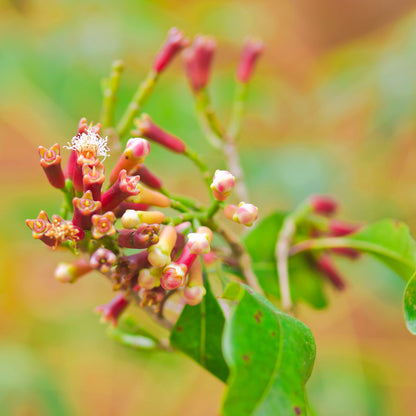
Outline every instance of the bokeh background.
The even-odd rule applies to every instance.
[[[0,251],[0,410],[1,415],[107,415],[217,415],[224,385],[180,354],[132,352],[107,338],[92,309],[112,297],[107,284],[94,274],[75,285],[62,285],[53,279],[54,264],[68,257],[61,253],[50,253],[32,238],[23,221],[44,209],[51,213],[59,208],[60,194],[49,187],[38,164],[37,146],[67,142],[72,136],[80,117],[98,120],[101,100],[100,79],[108,74],[112,60],[122,58],[126,64],[120,95],[120,108],[124,107],[150,65],[156,51],[171,26],[178,26],[191,36],[198,33],[212,34],[219,40],[212,86],[213,98],[223,121],[228,118],[233,92],[233,76],[242,40],[248,35],[260,36],[266,43],[266,52],[260,63],[249,94],[247,115],[240,142],[242,158],[253,203],[260,204],[262,216],[276,209],[289,209],[311,193],[328,192],[337,196],[343,205],[342,217],[367,222],[390,216],[407,221],[416,236],[416,2],[411,0],[315,0],[223,1],[215,0],[159,1],[130,0],[0,0],[0,184],[1,188]],[[367,258],[358,264],[342,264],[349,288],[344,294],[332,292],[330,309],[321,312],[301,307],[299,317],[310,325],[317,342],[317,362],[308,387],[311,402],[318,415],[330,416],[416,414],[416,339],[406,332],[401,306],[404,282]],[[167,70],[145,109],[159,123],[211,158],[215,157],[205,143],[194,117],[192,98],[178,60]],[[153,146],[150,164],[172,190],[200,196],[201,184],[190,163]]]

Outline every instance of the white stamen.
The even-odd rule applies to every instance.
[[[102,156],[104,161],[109,154],[110,150],[107,143],[108,137],[103,138],[96,133],[91,129],[87,129],[87,133],[83,133],[79,136],[74,136],[69,144],[68,141],[68,146],[64,146],[64,148],[75,150],[81,154],[84,152],[92,152],[97,157]]]

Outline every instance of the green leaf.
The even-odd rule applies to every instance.
[[[377,258],[388,266],[399,275],[407,280],[412,276],[416,268],[416,246],[415,242],[411,236],[408,228],[403,222],[387,219],[370,225],[348,238],[342,238],[342,240],[348,240],[351,246],[367,252]]]
[[[405,290],[404,297],[404,308],[406,323],[407,327],[411,333],[416,335],[416,273],[408,282]]]
[[[205,286],[207,292],[200,304],[194,306],[186,305],[183,310],[170,336],[170,342],[173,347],[179,349],[224,382],[228,379],[228,368],[225,362],[222,354],[221,341],[222,333],[225,321],[223,313],[211,289],[207,278]]]
[[[277,212],[265,218],[257,224],[255,228],[245,237],[244,241],[252,260],[253,269],[266,295],[280,298],[280,294],[277,269],[275,257],[275,248],[279,231],[287,214],[282,212]],[[318,272],[311,265],[309,255],[303,253],[289,259],[289,271],[292,296],[295,301],[302,299],[315,308],[323,308],[328,304],[324,293],[324,284],[322,279]]]
[[[232,282],[227,290],[228,297],[234,296],[234,300],[239,301],[233,308],[231,316],[225,326],[223,338],[223,349],[225,359],[230,368],[230,376],[223,407],[223,416],[265,416],[274,415],[295,416],[308,414],[308,406],[305,391],[305,385],[310,376],[315,358],[315,342],[308,327],[296,319],[281,312],[262,296],[243,284]]]

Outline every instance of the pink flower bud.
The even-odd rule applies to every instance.
[[[92,166],[84,165],[82,170],[83,174],[83,187],[84,193],[91,191],[93,199],[96,201],[101,201],[101,189],[105,179],[104,170],[104,165],[101,163],[96,166]]]
[[[191,86],[194,92],[199,92],[201,89],[205,88],[209,81],[213,56],[216,46],[215,40],[213,38],[199,35],[195,37],[192,46],[185,50],[183,56],[184,57],[185,69]]]
[[[330,257],[326,255],[321,255],[316,261],[316,265],[321,274],[328,278],[329,281],[339,290],[343,290],[345,287],[345,283],[343,278],[333,263]]]
[[[212,188],[213,194],[216,199],[220,201],[224,201],[230,194],[235,184],[235,177],[229,172],[225,170],[216,170],[215,175],[214,173],[213,181],[210,187]]]
[[[202,301],[203,297],[206,293],[206,289],[202,286],[194,286],[190,287],[185,287],[183,294],[185,299],[186,303],[193,306],[198,304]]]
[[[99,239],[105,236],[111,236],[115,234],[116,230],[114,226],[115,216],[113,212],[109,211],[101,215],[92,215],[92,235],[95,239]]]
[[[175,28],[171,28],[168,33],[168,37],[156,57],[153,64],[153,69],[158,73],[162,72],[165,68],[182,49],[188,45],[189,41],[184,37],[183,32]]]
[[[216,254],[212,249],[209,253],[204,253],[203,255],[204,263],[208,266],[209,266],[215,263],[218,259],[217,255]]]
[[[131,229],[136,227],[143,223],[152,224],[161,224],[164,220],[166,218],[165,214],[159,211],[143,211],[127,210],[123,215],[121,219],[122,224],[124,228]]]
[[[102,207],[103,211],[110,211],[117,207],[123,201],[130,196],[137,196],[140,192],[140,188],[138,187],[140,179],[140,176],[132,176],[134,177],[127,176],[126,170],[120,170],[119,176],[117,180],[107,191],[102,194]]]
[[[168,132],[162,129],[154,123],[148,114],[143,114],[140,118],[135,120],[134,122],[137,128],[133,133],[140,135],[161,145],[174,152],[179,153],[183,153],[186,149],[186,145],[182,140]]]
[[[339,237],[351,234],[357,231],[361,228],[361,225],[348,222],[339,220],[332,219],[329,223],[329,234],[330,236]]]
[[[63,262],[59,263],[55,270],[54,275],[55,278],[62,283],[73,283],[86,274],[91,271],[91,267],[88,262],[84,259],[81,258],[72,263],[67,263]]]
[[[111,323],[111,325],[115,327],[117,323],[120,316],[127,307],[129,302],[123,294],[119,294],[108,303],[104,305],[97,306],[95,309],[96,312],[102,313],[102,321]]]
[[[333,198],[329,196],[323,195],[314,195],[309,198],[310,204],[314,213],[324,216],[329,216],[334,215],[338,207],[338,202]]]
[[[189,233],[187,237],[188,238],[188,242],[187,244],[191,253],[194,254],[199,255],[205,253],[209,253],[210,251],[210,243],[208,239],[206,234],[198,233]]]
[[[166,290],[172,290],[176,289],[181,286],[185,283],[185,278],[187,270],[186,266],[182,264],[171,263],[163,269],[163,273],[161,277],[161,286]]]
[[[149,247],[148,252],[148,260],[154,267],[158,267],[160,268],[165,266],[171,262],[171,254],[176,242],[177,238],[177,232],[173,226],[167,225],[162,230],[159,237],[159,242],[155,245]]]
[[[46,234],[52,226],[52,224],[49,219],[45,211],[42,210],[36,219],[27,219],[26,224],[32,231],[32,237],[35,239],[39,239],[47,245],[52,247],[55,243],[55,240],[53,238],[46,236]]]
[[[122,202],[122,203],[112,210],[117,218],[121,218],[127,210],[142,211],[149,209],[149,206],[145,204],[136,203],[132,202]]]
[[[171,207],[171,199],[157,191],[151,190],[143,186],[142,184],[138,183],[137,188],[139,191],[138,195],[128,198],[128,202],[132,202],[160,207]]]
[[[92,221],[91,219],[92,215],[98,213],[101,209],[101,202],[93,200],[91,191],[87,191],[81,198],[73,198],[74,213],[73,220],[73,224],[85,230],[90,230],[92,225]]]
[[[248,204],[243,202],[240,202],[233,216],[233,221],[248,226],[252,226],[255,221],[257,220],[258,216],[258,208],[252,204]]]
[[[140,138],[130,138],[127,143],[126,148],[120,158],[110,175],[110,183],[112,184],[116,181],[121,170],[125,169],[128,172],[135,168],[139,163],[143,163],[144,159],[150,152],[150,147],[149,143],[146,139]]]
[[[159,230],[159,224],[142,224],[135,230],[120,230],[118,236],[118,243],[121,247],[132,248],[137,248],[141,249],[150,247],[151,245],[156,244],[159,240],[158,234]]]
[[[49,182],[52,186],[56,188],[61,189],[65,187],[65,177],[63,173],[61,165],[60,146],[56,142],[51,148],[47,149],[45,147],[39,146],[38,151],[41,158],[40,163],[46,175]]]
[[[264,45],[261,41],[248,38],[245,42],[243,48],[236,75],[238,80],[244,83],[250,81],[253,73],[256,62],[264,49]]]
[[[160,189],[162,186],[162,181],[154,174],[143,164],[138,164],[130,173],[131,176],[139,175],[140,177],[141,182],[147,186],[154,189]]]
[[[160,282],[161,270],[153,267],[151,268],[142,269],[139,274],[138,279],[138,283],[142,289],[152,289],[160,285]]]
[[[107,249],[103,248],[99,248],[91,255],[89,263],[92,268],[96,269],[105,274],[109,272],[111,268],[115,263],[117,259],[116,255],[111,251]]]

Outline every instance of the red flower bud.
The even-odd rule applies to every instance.
[[[345,287],[345,283],[343,278],[333,263],[330,257],[326,255],[321,255],[316,261],[316,265],[321,274],[328,278],[329,281],[339,290],[343,290]]]
[[[175,263],[171,263],[163,269],[163,273],[161,277],[161,285],[163,289],[168,290],[172,290],[176,289],[184,284],[187,271],[187,269],[185,265]]]
[[[140,177],[141,182],[147,186],[154,189],[160,189],[162,186],[162,181],[154,174],[143,164],[138,164],[130,173],[131,176],[139,175]]]
[[[92,235],[95,239],[99,239],[105,236],[111,236],[115,234],[116,230],[114,226],[115,216],[113,212],[109,211],[101,215],[93,215],[91,219],[92,219]]]
[[[142,114],[142,116],[134,121],[137,129],[133,133],[144,137],[157,143],[167,148],[168,149],[178,153],[183,153],[186,149],[186,145],[182,140],[168,132],[162,129],[154,123],[148,114]]]
[[[134,177],[127,176],[126,169],[119,172],[119,176],[117,180],[107,191],[102,194],[102,207],[103,211],[110,211],[117,207],[120,203],[124,201],[127,197],[137,195],[141,192],[138,186],[140,180],[140,176],[132,176]]]
[[[195,37],[194,41],[191,47],[185,50],[183,55],[184,57],[185,69],[191,86],[194,92],[198,92],[202,89],[205,88],[209,81],[211,70],[211,66],[214,53],[216,46],[215,40],[213,38],[199,35]]]
[[[153,64],[153,69],[158,73],[162,72],[165,68],[182,49],[188,45],[189,41],[184,36],[182,32],[176,28],[171,28],[168,33],[168,37],[156,57]]]
[[[118,243],[121,247],[132,248],[137,248],[141,249],[150,247],[152,245],[157,243],[159,239],[158,234],[160,227],[158,224],[142,224],[135,230],[130,230],[124,229],[119,231],[118,239]]]
[[[314,213],[324,216],[329,216],[334,215],[338,207],[338,202],[333,198],[329,196],[323,195],[314,195],[309,198],[310,204]]]
[[[39,145],[38,151],[41,158],[40,163],[45,173],[50,184],[56,188],[61,189],[65,187],[65,177],[63,173],[61,165],[60,146],[56,142],[49,150]]]
[[[91,255],[89,263],[92,268],[96,269],[105,274],[109,272],[111,268],[115,263],[117,259],[116,255],[111,251],[107,249],[103,248],[99,248]]]
[[[91,191],[87,191],[81,198],[73,198],[74,213],[73,220],[73,224],[85,230],[91,230],[92,222],[91,218],[93,214],[98,213],[101,209],[101,202],[93,200]]]
[[[357,231],[361,228],[361,225],[347,222],[346,221],[336,220],[332,219],[329,223],[329,234],[330,236],[339,237],[351,234]]]
[[[51,237],[46,236],[46,234],[52,226],[52,225],[45,211],[42,210],[36,219],[27,219],[26,224],[32,231],[32,235],[34,239],[39,239],[47,245],[50,246],[54,246],[56,240]]]
[[[108,303],[104,305],[97,306],[95,310],[97,312],[102,313],[102,321],[106,322],[110,322],[112,326],[116,326],[119,318],[130,302],[128,301],[123,294],[119,294]]]
[[[253,73],[256,62],[264,49],[264,45],[261,41],[248,38],[245,42],[243,48],[236,75],[238,80],[244,83],[250,81]]]
[[[101,189],[105,179],[104,170],[104,166],[101,162],[98,166],[93,166],[83,165],[83,189],[84,193],[88,191],[92,192],[92,196],[95,201],[101,201]]]

